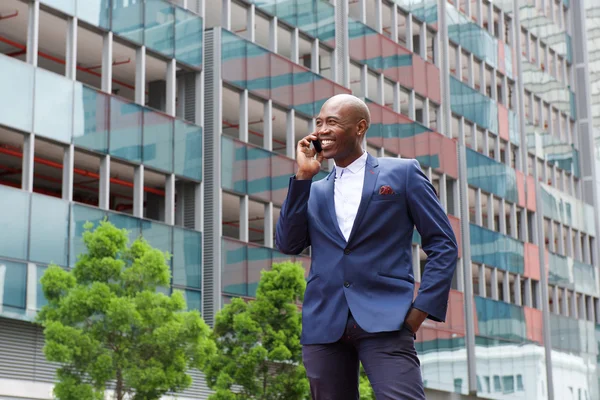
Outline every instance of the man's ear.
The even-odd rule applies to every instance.
[[[368,128],[367,122],[365,119],[361,119],[358,124],[358,131],[357,129],[358,134],[362,136],[363,135],[365,134]]]

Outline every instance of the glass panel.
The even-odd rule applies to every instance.
[[[49,264],[52,263],[63,266],[67,266],[68,245],[69,211],[69,203],[57,198],[33,194],[32,197],[31,226],[30,233],[30,253],[29,258],[31,261]]]
[[[174,53],[174,7],[165,1],[161,0],[146,0],[145,4],[144,33],[144,42],[147,47],[163,54],[169,57],[173,57]]]
[[[5,311],[20,313],[24,313],[26,306],[27,265],[26,264],[0,260],[0,290],[3,294],[2,299],[2,304]]]
[[[75,13],[75,0],[41,0],[41,3],[47,4],[51,7],[70,15],[74,15]]]
[[[143,0],[132,0],[127,2],[121,1],[112,1],[112,30],[114,33],[126,38],[138,44],[142,44],[144,32],[143,15]]]
[[[141,235],[141,220],[137,218],[122,214],[108,212],[108,220],[116,227],[120,229],[126,229],[129,233],[129,246]]]
[[[110,111],[110,155],[137,162],[141,162],[142,124],[142,107],[136,104],[126,102],[115,97],[112,97]]]
[[[194,66],[200,67],[202,63],[203,24],[202,19],[196,15],[180,8],[175,8],[175,58],[179,61]]]
[[[21,259],[27,259],[28,234],[29,220],[30,196],[29,194],[20,190],[0,185],[0,197],[2,205],[0,208],[0,220],[5,229],[0,229],[0,256]]]
[[[288,189],[290,176],[294,175],[294,161],[288,158],[274,154],[271,155],[271,180],[272,200],[274,204],[282,205],[286,197]]]
[[[267,248],[248,246],[248,296],[255,297],[262,270],[271,270],[271,250]]]
[[[226,137],[222,137],[222,188],[233,190],[237,192],[245,194],[247,190],[246,173],[246,146],[242,143],[238,142]]]
[[[87,22],[95,26],[98,26],[107,30],[110,30],[110,0],[77,0],[77,14],[78,18]]]
[[[74,85],[73,81],[59,75],[53,73],[41,68],[37,68],[35,77],[34,132],[39,135],[63,142],[67,143],[71,143],[73,108],[73,95]]]
[[[33,110],[33,87],[34,69],[32,66],[18,60],[2,55],[0,55],[0,86],[5,93],[10,93],[10,96],[0,96],[0,123],[24,131],[31,132],[33,124],[32,116]]]
[[[150,246],[163,252],[168,252],[172,255],[172,236],[171,238],[172,227],[160,223],[142,220],[142,235],[150,245]]]
[[[201,289],[202,267],[202,237],[200,232],[182,229],[175,227],[173,233],[173,241],[174,245],[173,258],[173,284]]]
[[[266,150],[249,146],[247,147],[247,171],[248,175],[247,180],[248,189],[248,194],[262,199],[269,202],[271,198],[271,178],[270,165],[271,153]]]
[[[229,294],[245,296],[247,295],[246,275],[247,274],[246,265],[246,247],[243,243],[222,239],[222,291]]]
[[[85,86],[79,83],[75,83],[74,110],[74,121],[73,142],[75,145],[83,147],[103,153],[108,153],[108,132],[109,128],[108,124],[109,114],[109,96]]]
[[[72,204],[71,212],[70,235],[70,249],[69,266],[73,267],[81,254],[87,254],[87,248],[83,242],[83,238],[82,236],[85,231],[84,226],[88,221],[94,224],[94,230],[104,218],[105,214],[101,209],[87,207],[76,204]]]
[[[312,117],[315,113],[314,106],[313,73],[295,65],[293,68],[293,97],[294,109],[307,115]]]
[[[144,164],[155,168],[161,170],[169,172],[173,172],[173,119],[165,115],[153,111],[149,109],[144,109],[143,130],[143,154]]]
[[[222,77],[224,81],[227,81],[243,88],[246,88],[246,59],[246,42],[238,37],[234,34],[224,30],[222,33],[222,42],[221,46],[222,56]]]
[[[185,290],[185,298],[188,310],[197,310],[201,312],[202,311],[201,306],[201,292],[197,291]]]
[[[524,270],[524,247],[523,243],[510,237],[504,235],[498,232],[492,231],[476,225],[471,224],[470,229],[472,256],[472,261],[495,267],[517,274],[523,274]]]
[[[286,60],[276,55],[271,54],[271,75],[270,79],[271,97],[274,101],[279,103],[284,106],[290,107],[292,104],[293,82],[292,77],[292,64]]]
[[[202,180],[202,128],[198,126],[179,120],[175,120],[174,166],[174,170],[175,174],[185,176],[193,179]]]

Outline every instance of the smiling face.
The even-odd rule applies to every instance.
[[[339,167],[346,167],[363,154],[362,143],[364,135],[368,127],[368,110],[362,101],[353,96],[347,95],[339,95],[331,98],[322,106],[320,113],[316,119],[317,131],[317,135],[322,144],[323,152],[323,156],[328,159],[333,158]]]

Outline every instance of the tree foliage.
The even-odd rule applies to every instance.
[[[286,262],[273,265],[272,271],[263,271],[257,290],[256,299],[248,302],[238,298],[234,299],[217,314],[212,335],[216,345],[216,351],[205,360],[203,367],[209,387],[215,391],[210,400],[238,400],[243,399],[280,400],[299,400],[308,398],[309,387],[302,361],[300,340],[301,328],[301,314],[297,305],[303,298],[306,285],[304,277],[304,270],[300,264]]]
[[[359,382],[359,396],[360,400],[376,400],[372,387],[361,363],[360,369]]]
[[[38,314],[38,321],[43,325],[46,341],[44,352],[47,359],[62,364],[57,373],[58,381],[54,390],[56,397],[62,400],[82,400],[103,399],[107,383],[113,382],[115,399],[153,400],[170,391],[177,392],[191,385],[191,377],[186,373],[189,367],[199,367],[200,361],[215,349],[209,338],[209,329],[197,311],[187,311],[183,295],[178,291],[169,296],[157,291],[161,287],[168,287],[170,283],[169,255],[153,248],[141,237],[128,246],[128,231],[118,229],[104,220],[95,230],[90,223],[86,224],[83,239],[88,253],[81,256],[70,272],[52,264],[40,280],[48,303]]]

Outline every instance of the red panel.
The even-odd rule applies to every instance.
[[[537,245],[530,243],[526,242],[524,245],[525,258],[524,273],[523,275],[528,278],[531,278],[539,281],[541,274],[540,268],[539,249]]]
[[[244,81],[246,80],[246,63],[244,58],[236,58],[222,62],[222,80],[233,82]]]
[[[413,87],[416,92],[422,96],[427,97],[427,73],[426,69],[425,62],[422,58],[417,55],[413,55],[412,60],[413,83]]]
[[[411,66],[402,66],[398,67],[398,82],[403,86],[409,88],[413,88],[414,83],[413,82],[413,76],[414,60],[419,57],[413,54],[409,57],[411,57]]]
[[[428,63],[426,64],[427,72],[427,95],[430,99],[438,104],[442,103],[441,102],[441,98],[440,71],[434,64]]]
[[[365,37],[365,36],[361,35],[362,36],[354,38],[349,41],[349,47],[350,57],[360,61],[366,60]]]
[[[293,87],[292,78],[292,63],[275,54],[271,54],[271,99],[283,105],[288,106],[292,106],[292,91]],[[274,82],[279,81],[272,78],[283,75],[283,80],[290,83],[286,85],[284,85],[279,82],[275,85]]]
[[[382,124],[382,111],[381,106],[374,103],[368,102],[367,105],[369,109],[371,118],[371,125]],[[382,137],[378,136],[372,137],[374,136],[368,137],[367,142],[372,145],[376,147],[383,147],[383,141]]]
[[[516,179],[518,194],[518,202],[517,204],[521,207],[525,207],[526,205],[525,181],[525,177],[522,171],[516,170],[515,171],[516,175]]]
[[[366,59],[370,60],[381,57],[382,53],[381,44],[381,40],[382,36],[378,34],[371,34],[366,36],[365,35],[366,53]]]
[[[499,131],[500,137],[508,142],[510,140],[509,131],[508,109],[502,104],[498,104],[498,113],[499,127]]]
[[[458,247],[458,256],[462,258],[462,240],[460,223],[460,219],[452,215],[448,215],[449,220],[456,238]]]
[[[505,74],[505,46],[503,41],[499,40],[497,41],[498,45],[498,70],[503,74]],[[510,52],[510,47],[509,50]]]
[[[534,177],[528,174],[527,179],[527,208],[531,211],[536,211],[536,196],[535,191],[536,185]]]
[[[385,60],[382,64],[382,71],[386,77],[394,81],[398,81],[399,77],[398,78],[399,71],[396,65],[398,57],[399,50],[398,45],[386,37],[382,37],[381,42],[382,57]],[[383,66],[387,64],[392,66],[387,68]]]
[[[523,306],[525,318],[527,333],[527,338],[540,344],[544,344],[543,335],[543,328],[542,311],[537,309],[532,308],[525,306]]]
[[[314,84],[312,76],[309,82],[305,82],[305,78],[307,70],[306,68],[293,64],[293,76],[294,74],[293,83],[293,103],[295,107],[299,106],[313,103],[315,98],[313,86]]]
[[[317,102],[322,100],[326,100],[334,95],[334,84],[328,80],[324,79],[319,79],[314,82],[314,101]],[[320,113],[320,109],[315,109],[315,114],[317,115]]]

